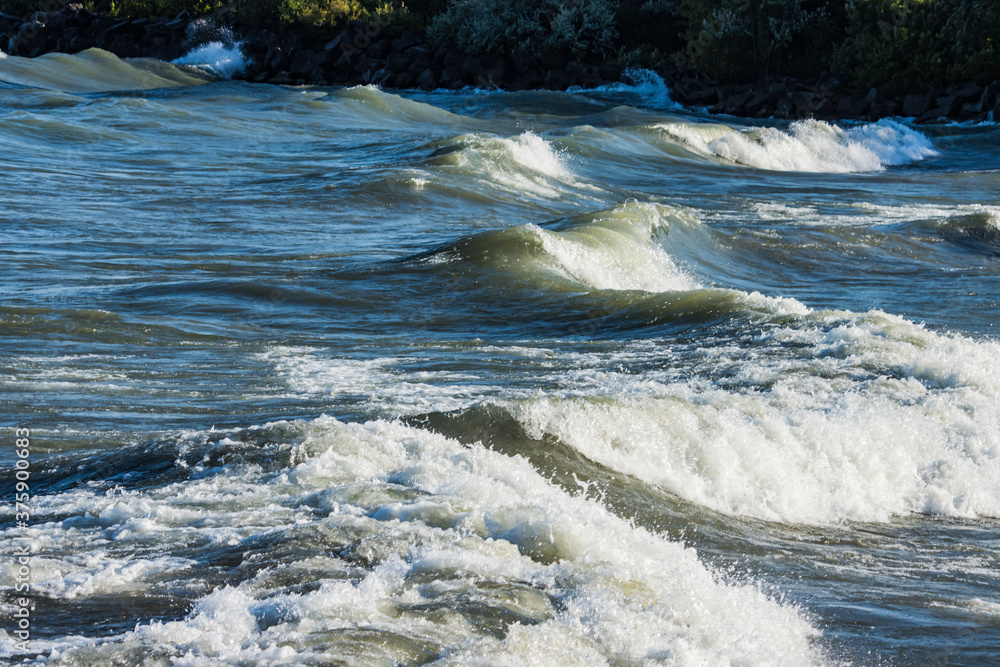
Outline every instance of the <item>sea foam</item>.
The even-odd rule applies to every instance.
[[[186,541],[238,545],[249,577],[203,595],[186,618],[143,624],[104,643],[82,638],[77,648],[61,647],[61,659],[98,664],[134,651],[169,650],[179,664],[307,664],[332,655],[350,655],[359,662],[441,660],[446,664],[472,664],[489,659],[511,665],[527,658],[549,664],[633,664],[669,658],[674,664],[820,662],[810,642],[818,633],[795,607],[775,601],[754,586],[725,583],[692,550],[621,519],[593,500],[570,494],[542,477],[528,461],[396,423],[344,424],[326,417],[298,425],[303,436],[296,461],[289,468],[269,473],[235,462],[207,477],[199,477],[122,500],[84,491],[61,496],[57,506],[39,504],[39,521],[49,513],[107,516],[112,528],[152,513]],[[92,551],[93,530],[60,530],[59,523],[39,524],[54,541],[77,542],[79,552]],[[312,559],[287,558],[281,545],[306,541],[316,545]],[[211,521],[185,510],[193,503],[210,511]],[[77,588],[76,597],[86,597],[92,589]],[[40,639],[37,650],[54,649]]]
[[[587,94],[600,93],[625,93],[639,97],[640,101],[638,106],[659,109],[677,109],[682,107],[671,99],[669,87],[661,76],[654,71],[642,68],[629,67],[622,72],[622,81],[617,83],[579,91]]]
[[[875,123],[845,129],[824,121],[805,120],[793,122],[785,131],[775,128],[753,128],[737,129],[721,124],[666,123],[655,126],[666,135],[681,141],[692,150],[746,166],[775,171],[826,172],[833,173],[880,171],[889,166],[908,164],[937,154],[930,140],[922,134],[892,120],[882,120]]]
[[[243,71],[247,64],[247,60],[242,51],[241,43],[228,43],[220,41],[213,41],[199,46],[182,57],[172,61],[173,64],[192,66],[210,72],[223,79],[229,79]]]
[[[457,410],[479,402],[486,396],[494,392],[494,388],[480,382],[480,378],[472,374],[446,370],[412,373],[404,370],[405,359],[379,358],[367,360],[354,360],[328,356],[321,350],[283,346],[278,346],[258,356],[261,360],[273,364],[277,374],[284,379],[292,392],[302,395],[324,395],[334,398],[354,398],[367,408],[387,417],[394,417],[437,410],[444,411]]]
[[[442,143],[430,160],[430,165],[444,174],[458,176],[461,187],[467,188],[469,177],[477,179],[487,191],[491,190],[503,197],[550,199],[580,197],[582,193],[591,193],[597,189],[578,180],[567,165],[565,156],[544,137],[529,131],[513,137],[478,134],[462,135]],[[434,182],[444,182],[439,173]]]
[[[516,282],[530,281],[541,289],[562,291],[601,290],[668,292],[691,290],[703,286],[660,244],[674,226],[698,226],[698,221],[683,209],[647,203],[630,202],[608,210],[576,216],[572,221],[556,229],[540,226],[533,223],[471,236],[437,251],[424,261],[461,261],[472,265],[474,271],[486,269],[507,273]]]
[[[639,375],[604,368],[588,393],[584,377],[566,378],[577,393],[502,402],[532,437],[552,436],[594,461],[659,486],[687,500],[720,512],[779,522],[821,524],[848,521],[888,521],[897,516],[924,513],[966,517],[1000,517],[1000,419],[995,408],[1000,397],[997,363],[1000,344],[933,332],[899,317],[875,311],[868,314],[808,310],[805,314],[782,316],[784,325],[766,328],[752,343],[715,344],[700,351],[695,381],[668,355],[659,362],[654,351]]]
[[[529,224],[525,229],[537,238],[546,254],[539,261],[551,271],[594,289],[637,290],[652,292],[684,291],[698,288],[702,285],[679,265],[657,241],[657,235],[668,233],[671,220],[691,224],[693,219],[681,221],[682,211],[649,204],[630,203],[594,216],[588,223],[558,232]]]

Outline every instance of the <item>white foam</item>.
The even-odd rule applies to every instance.
[[[751,210],[757,214],[762,220],[770,221],[803,220],[814,220],[820,215],[815,207],[809,206],[790,206],[786,204],[775,202],[757,202],[751,205]]]
[[[707,221],[725,220],[727,224],[739,224],[745,220],[748,212],[761,221],[825,228],[850,227],[869,227],[910,222],[925,221],[947,224],[960,217],[969,216],[982,216],[982,223],[986,229],[1000,230],[1000,207],[986,204],[967,204],[951,205],[929,204],[887,205],[868,202],[825,202],[821,205],[789,206],[780,202],[760,201],[750,203],[746,210],[699,211],[699,215]],[[777,228],[757,227],[753,233],[777,238],[781,236]]]
[[[342,424],[327,417],[304,426],[304,461],[283,472],[263,474],[243,465],[213,479],[198,479],[145,493],[142,501],[169,509],[193,501],[211,510],[212,525],[188,521],[189,530],[211,532],[226,524],[246,535],[265,535],[273,529],[260,521],[278,509],[298,513],[295,529],[328,536],[333,544],[355,541],[355,550],[374,563],[369,568],[321,555],[305,561],[281,560],[239,585],[207,594],[184,620],[144,625],[103,645],[82,641],[78,649],[61,649],[67,660],[78,654],[95,661],[138,646],[169,649],[175,664],[305,663],[347,651],[359,662],[404,662],[438,656],[449,665],[528,659],[541,662],[595,664],[669,660],[677,664],[819,662],[809,643],[818,634],[793,607],[778,603],[753,586],[722,583],[690,550],[620,519],[592,500],[570,495],[545,479],[525,460],[394,423]],[[501,608],[523,620],[499,638],[470,622],[461,609],[471,603]],[[82,495],[60,498],[61,512],[80,512],[79,500],[92,511],[111,508],[116,499]],[[284,587],[306,575],[318,584],[304,592]],[[81,553],[87,549],[86,535],[79,535]],[[231,491],[239,489],[240,500],[234,505]],[[294,531],[280,538],[294,541]]]
[[[1000,620],[1000,602],[989,600],[985,600],[981,598],[972,598],[962,603],[961,605],[976,615],[995,620]]]
[[[508,138],[491,138],[476,142],[469,150],[471,163],[476,164],[484,156],[489,163],[486,172],[490,178],[515,192],[525,191],[548,197],[558,197],[561,193],[560,183],[572,184],[574,179],[551,144],[543,138],[531,132],[526,132],[516,137]]]
[[[461,177],[475,176],[490,189],[521,198],[527,196],[543,199],[558,199],[568,197],[572,193],[575,199],[579,199],[582,191],[593,191],[597,189],[577,180],[565,163],[565,159],[548,140],[530,131],[514,137],[502,137],[478,134],[461,136],[454,140],[460,146],[459,150],[445,153],[435,161],[449,171],[457,171]]]
[[[832,173],[880,171],[888,166],[907,164],[937,154],[929,139],[920,133],[892,120],[881,120],[876,123],[846,129],[818,120],[795,121],[784,131],[774,128],[748,128],[739,130],[720,124],[665,123],[656,126],[666,134],[682,141],[695,151],[747,166],[776,171],[826,172]]]
[[[580,91],[586,93],[598,93],[602,92],[617,93],[628,93],[641,97],[641,106],[658,109],[675,109],[683,108],[671,99],[669,88],[663,78],[654,71],[642,68],[629,67],[622,72],[622,82]]]
[[[324,395],[336,398],[355,400],[366,408],[391,417],[434,411],[450,411],[464,408],[479,402],[487,395],[494,393],[495,388],[479,382],[479,378],[471,374],[446,371],[426,371],[414,372],[403,369],[404,360],[395,358],[379,358],[367,360],[355,360],[324,356],[316,349],[279,346],[261,355],[260,359],[273,364],[278,374],[283,377],[292,391],[302,394]]]
[[[551,231],[530,224],[525,228],[538,239],[547,255],[543,262],[551,271],[594,289],[629,290],[641,290],[651,292],[683,291],[697,288],[701,285],[677,264],[657,241],[657,234],[668,233],[671,220],[679,222],[684,213],[678,210],[650,204],[629,203],[595,217],[592,221],[565,231]],[[689,215],[687,224],[698,224]]]
[[[531,132],[526,132],[517,137],[501,140],[506,151],[515,163],[550,178],[561,179],[568,179],[572,177],[553,147],[543,138]]]
[[[902,206],[881,205],[868,202],[862,202],[854,204],[857,209],[891,220],[921,220],[937,218],[946,219],[961,215],[985,215],[992,227],[1000,230],[1000,206],[979,204],[966,204],[954,206],[942,206],[930,204],[917,204]]]
[[[789,325],[775,328],[752,344],[712,345],[698,355],[698,377],[721,375],[732,388],[704,380],[686,380],[670,367],[636,376],[604,370],[588,396],[573,398],[544,397],[504,403],[535,438],[549,433],[596,461],[662,487],[686,499],[721,512],[789,523],[834,523],[846,520],[887,521],[900,514],[927,513],[967,517],[1000,517],[1000,376],[998,343],[936,334],[898,317],[875,312],[865,315],[812,311]]]
[[[243,71],[247,65],[247,61],[242,51],[242,45],[238,43],[225,43],[221,41],[214,41],[199,46],[193,49],[187,54],[173,61],[172,64],[193,66],[210,72],[221,78],[229,79]]]
[[[145,592],[151,580],[165,578],[190,567],[196,562],[188,559],[167,556],[148,559],[114,558],[98,551],[84,554],[73,554],[57,559],[37,557],[32,560],[33,590],[49,597],[63,599],[78,599],[100,594],[120,594]]]

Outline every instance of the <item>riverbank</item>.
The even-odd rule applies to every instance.
[[[52,52],[74,53],[97,47],[123,58],[147,57],[175,61],[197,47],[216,42],[233,46],[238,45],[246,63],[232,77],[252,82],[288,85],[376,85],[388,89],[458,89],[469,87],[504,90],[590,88],[620,82],[624,71],[616,65],[582,62],[562,53],[526,54],[482,58],[430,45],[423,31],[406,30],[397,35],[383,34],[377,27],[356,21],[330,41],[318,41],[305,35],[281,35],[266,29],[224,29],[205,19],[194,19],[185,12],[173,17],[122,19],[93,13],[73,3],[53,12],[38,12],[28,19],[0,13],[0,41],[8,54],[35,57]],[[868,88],[850,87],[827,73],[809,79],[776,77],[749,84],[722,84],[708,77],[683,75],[668,69],[657,71],[670,88],[672,100],[690,107],[706,107],[711,113],[756,118],[799,119],[807,118],[872,120],[895,116],[913,117],[918,123],[945,120],[979,121],[1000,119],[1000,81],[972,81],[926,90],[904,90],[898,83]]]

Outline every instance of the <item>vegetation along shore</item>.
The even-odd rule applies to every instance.
[[[658,73],[668,83],[674,101],[730,115],[778,119],[914,117],[918,120],[1000,120],[1000,2],[985,0],[617,0],[277,0],[98,0],[78,4],[59,0],[18,0],[1,4],[0,45],[7,54],[34,57],[52,52],[74,53],[97,47],[123,57],[151,57],[172,61],[200,45],[218,42],[239,45],[247,63],[233,77],[261,83],[331,85],[376,84],[384,88],[501,88],[505,90],[587,88],[620,81],[625,73],[643,68]]]

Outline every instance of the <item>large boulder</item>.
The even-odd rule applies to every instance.
[[[902,105],[902,115],[912,117],[919,117],[925,113],[931,106],[932,101],[929,95],[915,94],[909,94],[903,98]]]
[[[417,78],[415,82],[421,89],[427,90],[431,90],[437,87],[437,79],[432,69],[429,67],[424,69],[422,73]]]
[[[40,54],[45,46],[46,40],[46,36],[40,23],[32,22],[24,22],[9,40],[7,52],[12,55],[17,55],[29,57],[34,57]]]
[[[411,63],[411,55],[401,51],[400,49],[389,54],[387,58],[387,67],[394,73],[398,73],[403,72],[408,69]]]

